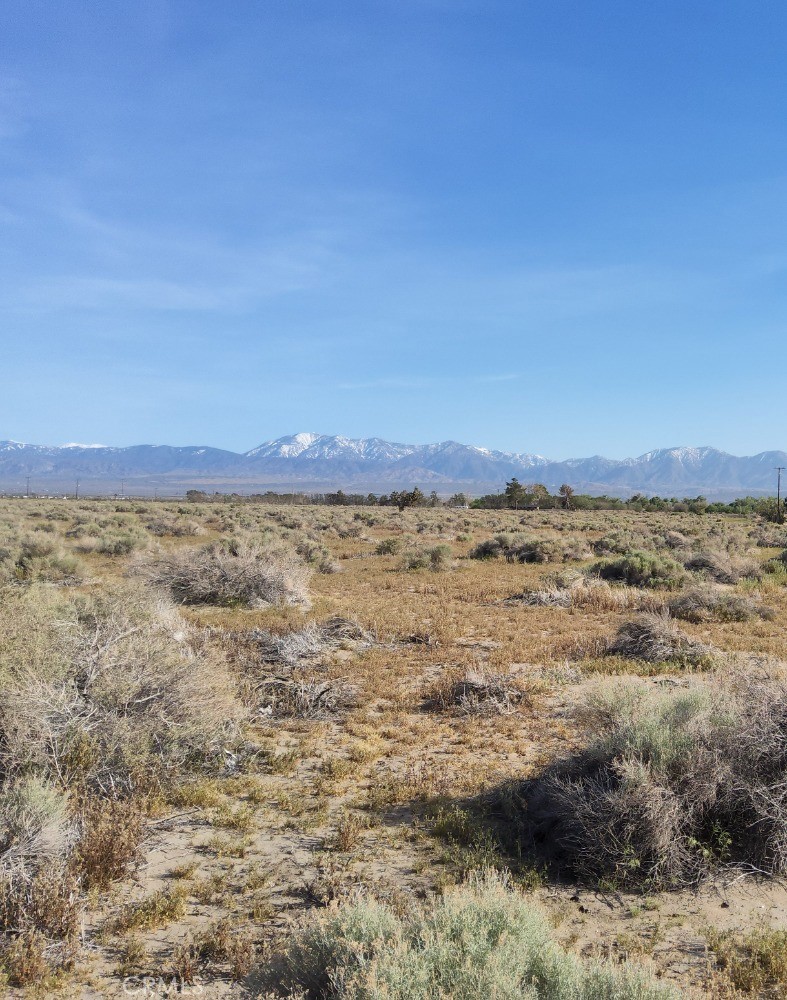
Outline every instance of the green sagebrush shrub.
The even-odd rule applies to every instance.
[[[654,588],[677,589],[685,582],[686,574],[682,566],[670,558],[645,551],[635,550],[615,559],[606,560],[595,564],[590,571],[607,580],[623,582],[631,586]]]
[[[472,874],[468,882],[403,918],[386,905],[368,899],[346,905],[311,922],[296,935],[276,972],[280,989],[302,992],[313,998],[340,1000],[494,1000],[676,1000],[678,993],[631,965],[581,961],[554,942],[547,914],[511,886],[505,877],[495,873]]]

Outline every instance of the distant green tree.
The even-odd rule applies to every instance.
[[[426,497],[418,487],[414,487],[412,491],[395,491],[390,494],[390,503],[397,506],[401,512],[406,508],[410,507],[423,506],[426,502]]]
[[[538,483],[533,483],[527,490],[527,500],[531,503],[538,509],[550,499],[550,495],[545,485]]]
[[[558,492],[562,499],[564,508],[569,509],[572,507],[572,502],[574,495],[574,489],[568,484],[563,483],[559,488]]]
[[[517,509],[524,503],[527,497],[527,492],[522,484],[515,477],[506,483],[504,493],[508,502],[508,506]]]

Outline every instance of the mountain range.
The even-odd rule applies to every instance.
[[[414,485],[443,494],[461,490],[473,494],[499,490],[514,475],[524,483],[539,481],[552,490],[567,482],[578,492],[624,496],[637,492],[670,496],[696,496],[723,499],[749,494],[767,494],[775,492],[775,466],[787,466],[787,451],[771,451],[740,458],[710,447],[682,447],[658,449],[635,458],[614,460],[599,456],[555,462],[537,454],[496,451],[451,441],[425,445],[409,445],[375,438],[357,439],[303,432],[268,441],[242,454],[211,447],[150,445],[123,447],[75,444],[49,446],[0,441],[0,490],[25,492],[29,476],[31,492],[73,492],[78,479],[83,493],[178,494],[189,488],[246,492],[264,490],[322,492],[334,490],[382,492]]]

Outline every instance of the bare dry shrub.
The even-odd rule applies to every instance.
[[[686,591],[669,602],[668,608],[671,615],[676,618],[695,623],[714,622],[738,622],[747,621],[757,617],[764,619],[771,619],[775,616],[772,610],[764,606],[752,596],[712,587],[700,587]]]
[[[734,584],[743,579],[759,579],[762,575],[762,569],[756,560],[735,555],[721,549],[707,549],[693,555],[685,563],[686,568],[707,578],[723,584]]]
[[[35,928],[50,937],[73,941],[79,936],[81,910],[80,879],[70,866],[64,863],[50,861],[39,866],[23,863],[6,865],[0,869],[0,928],[6,933],[25,928]]]
[[[126,531],[118,533],[109,533],[100,537],[87,551],[96,551],[104,555],[112,557],[119,557],[126,556],[138,549],[145,547],[147,540],[144,535],[136,531]]]
[[[357,813],[345,811],[340,817],[336,825],[336,831],[333,845],[336,850],[346,853],[353,851],[358,845],[364,832],[368,829],[369,823],[368,817],[362,816]]]
[[[600,556],[623,555],[633,551],[646,550],[653,544],[652,535],[639,531],[624,530],[611,531],[595,541],[592,546],[595,554]]]
[[[761,523],[749,532],[749,537],[758,547],[784,548],[787,544],[787,532],[782,528],[766,523]]]
[[[492,538],[478,542],[468,554],[469,558],[482,560],[493,559],[503,556],[505,552],[513,543],[513,538],[511,535],[499,534]]]
[[[310,570],[295,551],[283,545],[273,543],[262,545],[235,541],[227,543],[215,543],[196,549],[183,550],[138,564],[135,570],[151,583],[168,588],[176,600],[185,604],[211,604],[221,606],[265,607],[271,605],[308,605],[308,583]]]
[[[21,778],[5,787],[0,794],[0,967],[4,968],[12,984],[23,986],[40,981],[57,970],[70,965],[76,952],[81,910],[81,880],[67,856],[73,840],[73,824],[68,820],[66,797],[53,786],[33,776]]]
[[[321,680],[313,678],[305,677],[300,679],[288,678],[266,678],[257,685],[257,695],[260,711],[275,717],[291,717],[313,719],[324,719],[334,717],[354,707],[358,700],[358,687],[342,679]]]
[[[104,888],[127,875],[130,868],[140,860],[141,854],[140,848],[144,832],[144,818],[138,805],[132,801],[94,799],[84,805],[80,817],[80,834],[72,856],[72,863],[79,872],[86,888]]]
[[[279,635],[266,630],[251,630],[242,636],[243,644],[250,648],[254,660],[266,664],[282,665],[291,667],[304,662],[314,662],[332,651],[340,648],[359,649],[369,648],[377,642],[375,636],[356,622],[339,616],[335,616],[322,623],[309,622],[303,629]]]
[[[548,585],[540,589],[525,592],[505,600],[504,604],[564,608],[579,608],[594,612],[619,611],[633,609],[653,611],[659,610],[663,606],[660,600],[638,589],[621,586],[614,587],[594,577],[586,577],[579,575],[577,579],[564,584],[560,581],[547,581]]]
[[[516,605],[562,608],[571,608],[574,604],[574,596],[569,588],[547,587],[539,590],[528,591],[505,600],[505,605]]]
[[[257,950],[248,928],[237,928],[233,919],[225,918],[214,923],[196,939],[193,945],[199,960],[206,963],[229,965],[231,979],[236,982],[246,977],[254,965]]]
[[[666,530],[660,540],[665,547],[676,550],[684,550],[690,548],[692,544],[691,539],[681,532],[676,530]]]
[[[538,849],[554,849],[556,860],[584,878],[612,878],[620,884],[688,885],[729,864],[771,874],[787,872],[787,687],[773,682],[756,682],[746,675],[727,684],[700,685],[666,693],[636,683],[598,688],[585,713],[589,737],[586,748],[575,756],[556,761],[505,799],[508,816],[522,841]]]
[[[78,878],[67,864],[51,861],[39,867],[22,862],[0,866],[0,967],[6,972],[12,985],[24,986],[40,982],[55,972],[72,966],[78,949],[82,915],[81,885]]]
[[[694,640],[678,628],[667,613],[644,613],[636,619],[623,624],[607,648],[607,654],[642,660],[651,663],[673,662],[691,666],[710,666],[714,651],[712,647]]]
[[[54,966],[47,957],[49,942],[41,932],[33,928],[26,928],[5,940],[0,948],[0,967],[4,971],[11,986],[24,987],[39,984],[55,972]]]
[[[172,606],[136,587],[126,585],[95,596],[76,596],[65,602],[36,589],[17,594],[0,630],[0,770],[7,778],[32,773],[112,797],[166,782],[180,771],[218,757],[240,714],[226,666],[199,643]]]
[[[515,546],[507,557],[510,561],[543,563],[550,562],[565,562],[582,561],[588,559],[592,553],[585,538],[567,537],[538,539]]]
[[[428,689],[426,696],[427,706],[443,710],[457,709],[466,714],[511,714],[528,698],[528,691],[520,678],[478,668],[468,671],[449,670],[434,684]]]
[[[310,621],[304,628],[281,635],[266,630],[256,629],[249,632],[243,637],[245,645],[249,647],[254,663],[292,667],[304,661],[313,662],[324,656],[331,647],[319,625]]]
[[[439,544],[425,549],[413,548],[405,551],[401,558],[400,568],[407,571],[427,569],[437,573],[450,569],[452,562],[452,551],[449,545]]]
[[[396,536],[390,536],[379,541],[375,549],[375,554],[380,556],[391,555],[395,555],[400,552],[402,545],[402,539]]]

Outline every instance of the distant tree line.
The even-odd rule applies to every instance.
[[[190,503],[257,503],[336,506],[394,506],[401,510],[411,507],[467,507],[471,503],[465,493],[457,493],[444,500],[439,497],[435,490],[426,495],[418,486],[408,491],[393,491],[387,494],[374,494],[346,493],[341,490],[331,493],[308,493],[302,492],[284,493],[272,491],[250,494],[208,492],[194,489],[187,491],[186,498]]]
[[[198,503],[261,503],[302,505],[395,507],[401,510],[421,507],[434,508],[438,507],[484,509],[542,510],[559,509],[582,511],[599,510],[627,510],[672,512],[746,514],[757,514],[773,521],[781,519],[775,497],[743,497],[726,503],[709,501],[702,495],[696,497],[668,498],[637,493],[626,499],[605,495],[597,496],[576,493],[569,484],[562,484],[554,495],[541,483],[524,484],[512,477],[501,493],[489,494],[470,500],[465,493],[457,493],[444,500],[434,491],[426,495],[419,487],[404,491],[392,491],[388,494],[331,492],[327,493],[281,492],[269,491],[253,494],[224,493],[189,490],[186,495],[187,501]]]

